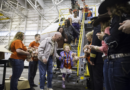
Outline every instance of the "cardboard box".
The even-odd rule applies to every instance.
[[[0,59],[5,59],[5,55],[4,52],[0,52]]]
[[[20,77],[18,83],[18,87],[17,85],[18,90],[25,89],[29,89],[30,87],[29,81],[25,78],[24,77]],[[10,79],[9,78],[5,80],[5,89],[3,90],[10,90]]]

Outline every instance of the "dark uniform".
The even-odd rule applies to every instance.
[[[130,34],[126,34],[124,33],[120,30],[118,30],[119,26],[120,26],[119,23],[123,22],[125,20],[130,18],[126,14],[122,14],[122,16],[121,17],[117,16],[114,16],[112,19],[112,21],[110,27],[111,27],[110,30],[110,35],[105,35],[104,38],[103,38],[106,43],[109,47],[108,54],[109,59],[108,66],[109,66],[108,69],[108,76],[111,90],[130,90],[130,39],[129,41],[130,37]]]
[[[93,76],[92,74],[93,78],[93,86],[92,84],[93,89],[91,90],[103,90],[103,64],[102,53],[92,50],[91,49],[90,57],[90,61],[94,62],[94,64],[96,65],[92,66],[92,70]],[[99,24],[98,26],[94,27],[94,31],[93,36],[92,45],[99,46],[101,46],[101,42],[96,35],[96,34],[101,32],[101,30],[100,32],[101,28]]]

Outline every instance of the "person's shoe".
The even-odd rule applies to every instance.
[[[47,90],[54,90],[51,88],[47,88]]]
[[[35,85],[34,83],[33,87],[37,87],[36,83]]]
[[[65,89],[65,81],[62,81],[62,88]]]
[[[65,84],[62,84],[62,88],[65,89]]]

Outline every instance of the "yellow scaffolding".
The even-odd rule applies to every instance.
[[[6,17],[8,18],[0,18],[0,20],[7,20],[11,18]]]
[[[0,16],[3,16],[2,12],[1,14],[0,12]]]
[[[60,26],[64,25],[65,19],[69,16],[67,15],[71,15],[68,13],[69,14],[65,14],[61,11],[65,10],[69,10],[69,8],[63,8],[65,9],[60,9],[59,12],[59,26]],[[63,15],[64,18],[66,18],[64,19],[62,24],[60,24],[60,21]]]
[[[84,27],[85,16],[85,12],[83,12],[82,24],[81,27],[79,39],[77,50],[78,56],[80,56],[81,51],[82,47],[82,43],[83,39],[82,41]],[[86,73],[84,73],[84,76],[90,76],[88,68],[88,65],[86,65]],[[77,63],[77,77],[79,74],[79,60]],[[91,5],[89,6],[94,6],[95,7],[95,11],[94,12],[96,17],[96,6],[95,5]],[[91,22],[92,21],[87,22],[90,24]]]
[[[85,15],[84,11],[83,14],[83,16],[81,26],[79,39],[77,50],[78,58],[80,55],[82,44],[82,40],[84,27]],[[77,63],[77,77],[79,74],[79,60]]]
[[[0,18],[1,16],[0,20],[6,20],[11,19],[5,16],[1,13],[0,14]],[[6,18],[3,18],[4,17]]]
[[[84,27],[85,19],[85,12],[83,12],[83,16],[81,26],[79,40],[77,50],[77,54],[79,57],[81,52],[82,46],[82,40]],[[69,10],[69,8],[64,8],[66,9],[60,9],[59,12],[59,26],[60,26],[64,25],[65,19],[66,19],[68,15],[71,15],[69,14],[65,14],[61,11],[65,10]],[[79,74],[79,60],[77,63],[77,77]],[[60,22],[60,21],[63,15],[64,19],[65,18],[62,23],[61,25]],[[86,71],[88,72],[87,75],[88,77],[89,75],[88,66],[86,66]],[[94,12],[96,17],[96,6],[95,5],[91,5],[89,6],[94,6],[95,7],[95,11]],[[87,22],[90,24],[91,22],[92,21]],[[86,76],[85,73],[84,75]]]

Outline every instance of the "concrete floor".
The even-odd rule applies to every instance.
[[[62,83],[61,80],[53,79],[52,83],[53,87],[54,90],[88,90],[84,88],[86,87],[82,85],[84,84],[75,83],[77,82],[69,83],[66,85],[66,89],[62,89],[61,84]],[[39,70],[37,70],[37,73],[35,79],[35,83],[36,85],[37,83],[38,87],[35,88],[35,90],[40,90],[39,85],[38,85],[39,83]],[[6,72],[6,78],[10,78],[9,77],[12,73],[12,69],[9,67],[7,67]],[[23,72],[21,76],[22,77],[28,78],[28,68],[24,68]],[[3,68],[4,67],[0,67],[0,85],[2,82]],[[45,90],[46,90],[46,86],[45,85]]]

